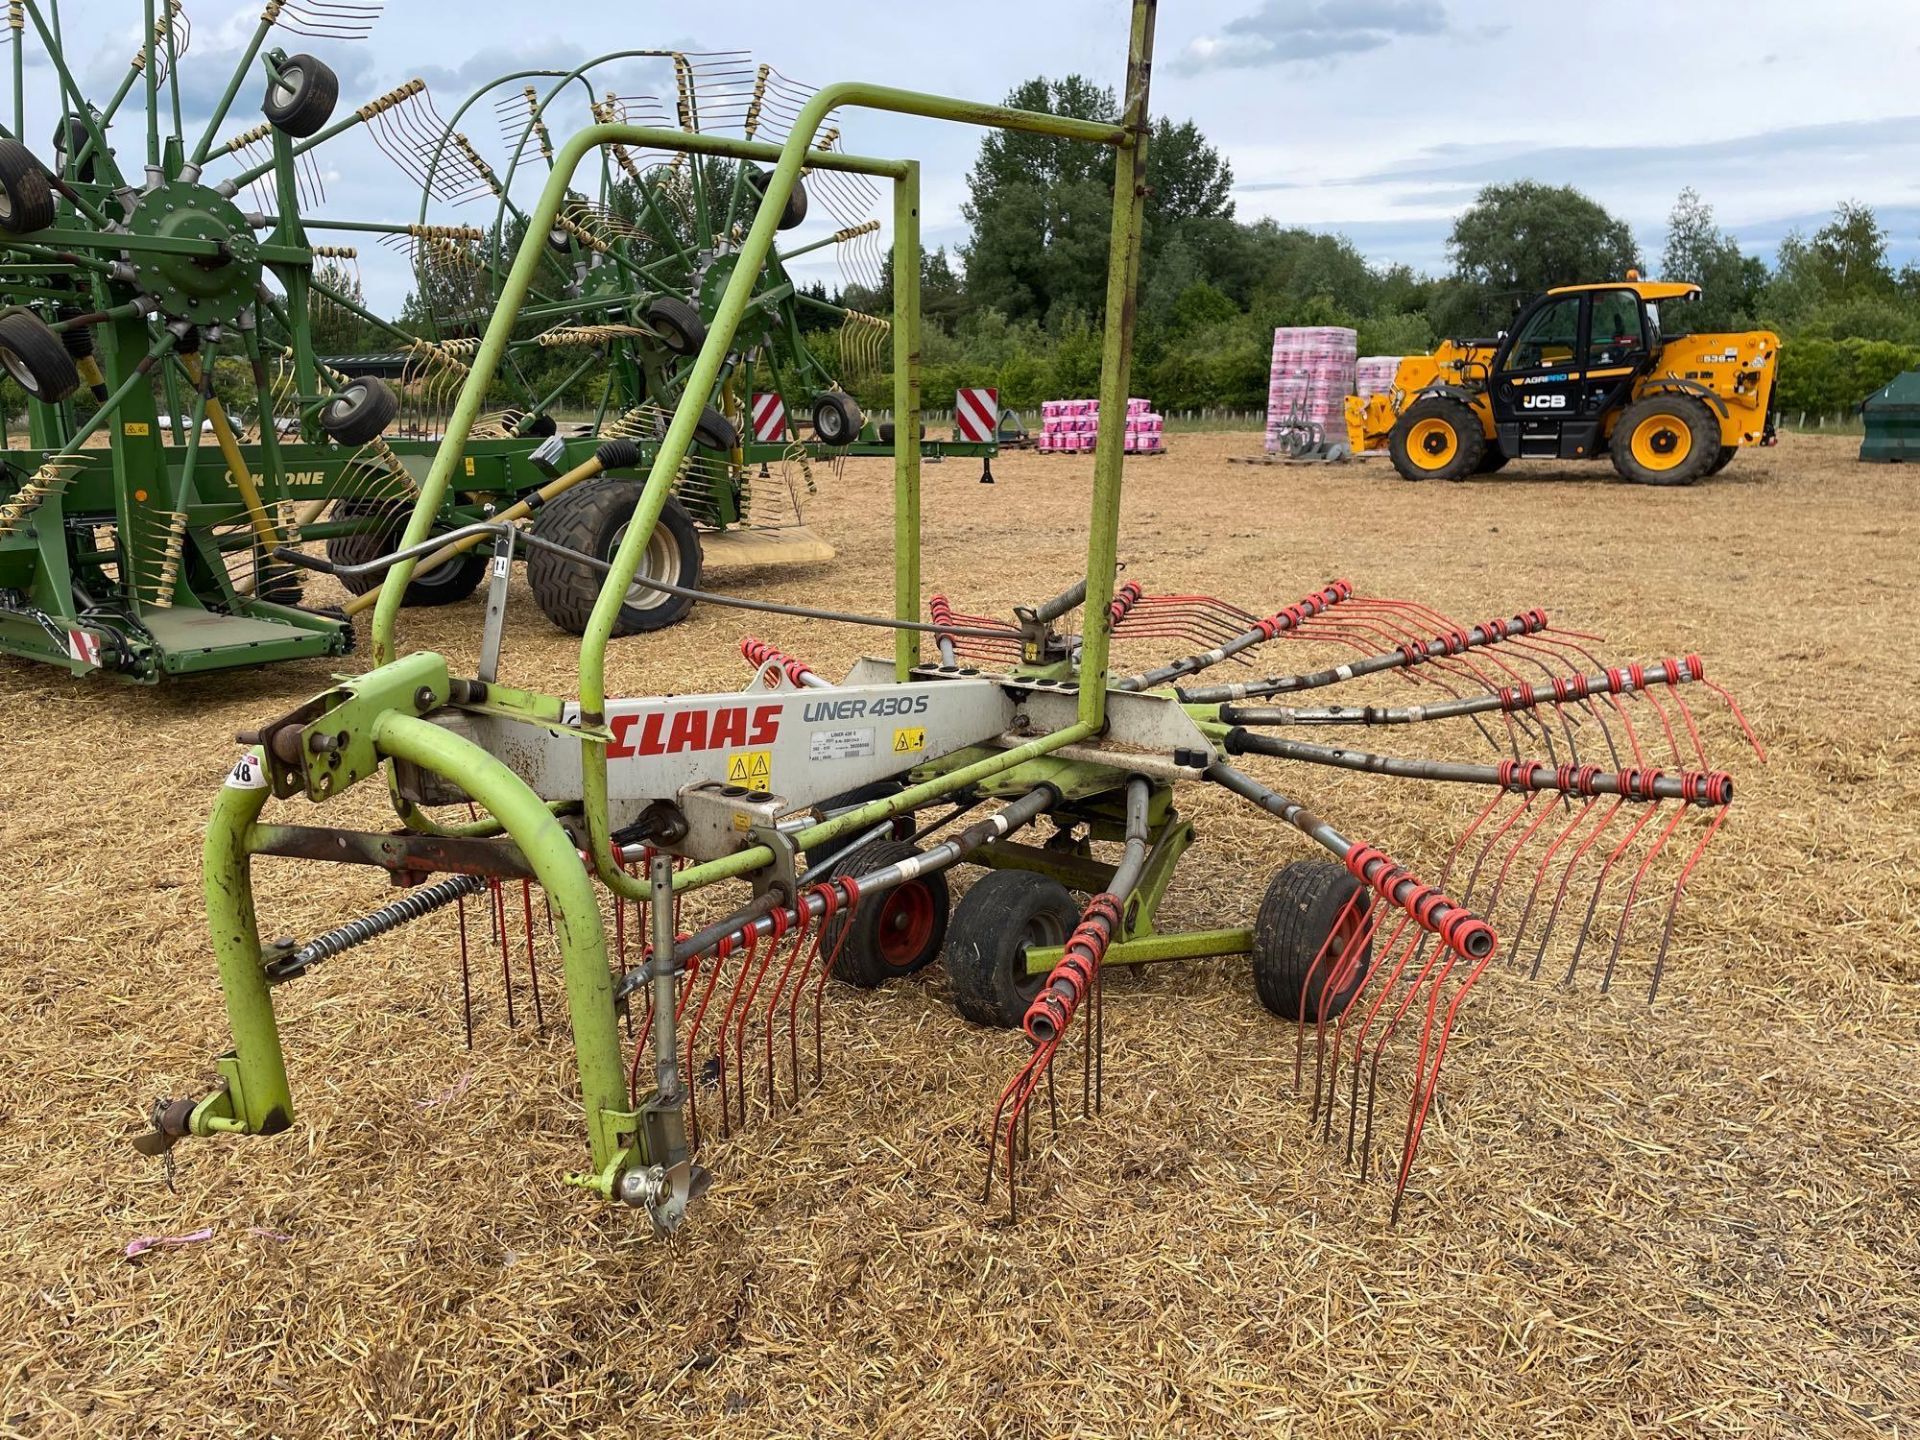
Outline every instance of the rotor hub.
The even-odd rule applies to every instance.
[[[231,201],[206,185],[176,180],[161,185],[139,196],[125,224],[132,235],[165,243],[167,249],[130,249],[123,252],[137,290],[157,301],[164,316],[197,324],[236,323],[254,302],[262,275],[260,247],[243,212]]]

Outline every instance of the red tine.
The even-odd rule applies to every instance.
[[[1542,932],[1530,972],[1530,978],[1537,978],[1547,945],[1551,939],[1572,876],[1587,851],[1608,827],[1625,802],[1620,797],[1615,797],[1591,832],[1578,846],[1568,860]]]
[[[496,880],[488,882],[496,936],[500,947],[503,984],[506,999],[507,1021],[510,1029],[516,1025],[511,951],[507,926],[504,883]]]
[[[1675,806],[1672,817],[1658,836],[1632,877],[1616,928],[1613,942],[1599,989],[1603,993],[1608,992],[1622,950],[1641,885],[1654,862],[1685,817],[1689,808],[1684,802]]]
[[[531,898],[532,882],[522,880],[526,951],[526,962],[531,984],[536,1016],[536,1030],[544,1033],[544,1017],[534,945],[534,931]]]
[[[1430,998],[1426,1025],[1423,1030],[1420,1055],[1416,1070],[1415,1088],[1389,1222],[1397,1223],[1411,1171],[1432,1101],[1437,1090],[1440,1071],[1461,1003],[1483,973],[1492,956],[1490,952],[1472,966],[1453,994],[1435,1045],[1431,1070],[1426,1069],[1426,1057],[1439,989],[1437,982]]]
[[[1372,893],[1363,885],[1359,885],[1348,898],[1312,961],[1303,975],[1297,1005],[1298,1020],[1293,1087],[1298,1092],[1303,1072],[1305,1039],[1309,999],[1315,975],[1324,963],[1328,965],[1328,978],[1321,988],[1322,1004],[1317,1008],[1324,1013],[1326,996],[1338,993],[1336,978],[1341,962],[1349,959],[1354,939],[1361,933],[1371,912],[1368,903]],[[1340,949],[1329,958],[1334,943],[1357,915],[1362,925],[1349,932]],[[1318,1080],[1316,1075],[1316,1098],[1318,1089]]]
[[[1520,918],[1516,925],[1511,942],[1511,950],[1517,956],[1521,940],[1525,933],[1540,891],[1553,860],[1561,847],[1599,804],[1598,797],[1588,797],[1585,803],[1547,848],[1535,872],[1534,880]],[[1536,978],[1538,973],[1537,959],[1529,978]]]
[[[1658,805],[1649,805],[1636,819],[1622,839],[1607,856],[1594,885],[1564,981],[1571,984],[1588,937],[1593,916],[1616,863],[1632,844],[1657,811]]]
[[[698,1144],[699,1135],[697,1113],[694,1103],[701,1074],[695,1063],[700,1032],[717,983],[734,948],[734,936],[726,936],[716,946],[712,960],[706,967],[708,972],[706,984],[687,1030],[685,1066],[689,1097],[689,1112],[694,1145]],[[724,1082],[724,1062],[718,1067],[723,1109],[723,1135],[725,1122],[726,1092]],[[748,963],[752,959],[753,939],[750,931],[746,944]]]
[[[462,894],[457,903],[457,915],[463,1009],[466,1048],[471,1051],[473,1039],[472,1000],[466,896]]]
[[[797,922],[792,940],[789,945],[786,962],[781,970],[763,1013],[764,1057],[767,1070],[768,1109],[772,1113],[777,1097],[777,1071],[774,1044],[775,1029],[774,1018],[796,962],[807,949],[810,938],[813,951],[818,952],[819,936],[812,922],[812,908],[802,904],[796,907]]]
[[[820,959],[821,945],[838,909],[838,893],[832,885],[824,883],[811,887],[807,894],[820,896],[822,911],[801,972],[789,993],[788,1016],[789,1059],[794,1083],[794,1104],[799,1104],[801,1089],[801,1069],[797,1027],[800,1001],[807,991],[807,983]]]
[[[745,1035],[762,982],[788,931],[794,928],[800,917],[788,910],[775,910],[772,915],[774,930],[760,965],[754,969],[747,991],[735,1017],[732,1046],[735,1058],[735,1089],[739,1099],[741,1125],[745,1125],[748,1113],[748,1093],[745,1074]],[[799,927],[804,934],[804,923]]]
[[[823,1022],[822,1009],[825,986],[852,931],[852,922],[862,894],[855,876],[841,875],[833,878],[829,883],[843,893],[845,917],[835,938],[832,949],[822,962],[814,984],[813,1005],[816,1068],[814,1084],[819,1085],[823,1074]]]
[[[1671,939],[1678,908],[1688,879],[1694,867],[1730,814],[1730,807],[1721,807],[1714,812],[1713,817],[1679,874],[1663,925],[1661,942],[1652,972],[1648,994],[1649,1004],[1656,997]]]
[[[736,976],[721,1018],[717,1053],[719,1068],[723,1122],[722,1136],[728,1134],[731,1121],[728,1080],[728,1048],[736,1013],[748,976],[763,970],[787,928],[786,911],[776,910],[769,916],[773,931],[766,943],[766,954],[755,963],[759,947],[758,936],[750,932],[746,955]],[[741,1094],[742,1120],[744,1125],[745,1097]]]

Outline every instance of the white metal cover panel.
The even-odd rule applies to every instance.
[[[999,735],[1010,725],[1016,706],[1000,687],[983,679],[612,701],[607,709],[610,798],[617,802],[672,798],[687,785],[716,780],[779,795],[796,809]],[[578,739],[493,716],[473,716],[478,741],[522,777],[545,800],[579,799],[582,789]],[[578,706],[568,705],[567,721],[578,723]]]

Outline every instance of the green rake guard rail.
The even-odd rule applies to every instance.
[[[383,581],[373,619],[374,668],[303,706],[237,764],[211,817],[204,854],[205,896],[235,1047],[219,1061],[225,1087],[183,1112],[184,1101],[156,1112],[163,1146],[182,1134],[274,1133],[292,1124],[293,1109],[252,899],[250,859],[269,842],[258,818],[269,796],[300,790],[291,773],[311,751],[328,755],[340,774],[304,787],[316,798],[331,797],[385,762],[404,761],[458,784],[492,819],[451,833],[506,833],[552,899],[589,1134],[592,1172],[573,1181],[613,1197],[624,1173],[651,1162],[642,1115],[629,1110],[606,945],[593,879],[622,897],[645,898],[652,890],[617,868],[610,837],[604,719],[606,647],[621,605],[692,438],[702,401],[714,385],[791,191],[804,167],[887,177],[894,185],[895,610],[898,620],[918,620],[920,611],[919,166],[913,161],[873,159],[808,148],[829,113],[859,107],[1115,147],[1115,185],[1100,398],[1111,414],[1125,408],[1142,240],[1153,0],[1132,0],[1124,120],[1102,124],[866,84],[831,85],[811,97],[781,147],[621,124],[596,124],[561,146],[406,529],[401,548],[424,542],[459,465],[572,176],[589,152],[616,143],[770,162],[774,165],[736,265],[604,583],[582,644],[579,687],[584,812],[591,870],[548,804],[500,761],[472,742],[420,717],[447,701],[450,688],[445,660],[426,652],[399,657],[394,628],[414,561],[395,564]],[[1103,427],[1097,445],[1086,565],[1085,632],[1075,723],[801,831],[791,838],[800,847],[816,845],[1097,735],[1103,730],[1124,437],[1119,427]],[[764,846],[678,871],[673,889],[691,890],[763,868],[775,858]],[[903,681],[922,655],[919,634],[902,630],[895,645],[895,673]],[[415,830],[448,834],[403,804],[401,816]],[[271,759],[286,738],[298,741],[298,758]]]

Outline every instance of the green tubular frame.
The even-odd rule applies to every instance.
[[[646,899],[651,889],[618,868],[611,849],[604,728],[606,647],[624,597],[689,446],[701,406],[716,382],[789,196],[804,167],[889,178],[894,186],[895,611],[903,621],[920,617],[920,424],[919,166],[911,161],[873,159],[808,148],[830,112],[860,108],[1033,133],[1115,148],[1115,191],[1100,399],[1117,414],[1128,393],[1143,214],[1153,0],[1132,0],[1125,121],[1110,125],[857,83],[831,86],[812,96],[781,146],[613,123],[591,126],[560,146],[486,331],[400,543],[404,548],[425,541],[466,452],[468,437],[536,276],[547,234],[581,160],[599,147],[621,144],[772,163],[771,173],[735,267],[603,586],[582,642],[579,687],[584,816],[591,872],[552,810],[502,763],[468,740],[376,697],[413,686],[410,665],[440,665],[436,656],[397,657],[395,624],[413,562],[389,570],[373,612],[373,671],[343,684],[337,714],[349,729],[374,714],[353,748],[387,761],[404,760],[457,783],[492,817],[461,833],[506,832],[552,897],[591,1144],[594,1188],[608,1194],[624,1167],[645,1159],[638,1118],[629,1111],[595,878],[617,895]],[[215,808],[205,848],[207,901],[236,1048],[220,1062],[228,1086],[194,1108],[191,1131],[269,1133],[291,1123],[291,1102],[254,919],[249,872],[250,845],[268,790],[227,788]],[[1102,732],[1105,722],[1109,605],[1113,594],[1124,436],[1109,426],[1098,441],[1088,541],[1083,656],[1076,720],[1063,728],[979,759],[977,750],[925,768],[933,778],[796,833],[795,845],[813,846],[1012,770]],[[1181,937],[1146,935],[1115,947],[1161,958],[1244,949],[1244,931]],[[685,891],[759,870],[775,859],[769,848],[756,847],[678,872],[672,888]],[[893,654],[902,681],[922,657],[918,633],[901,631]],[[407,823],[429,826],[403,808]]]

